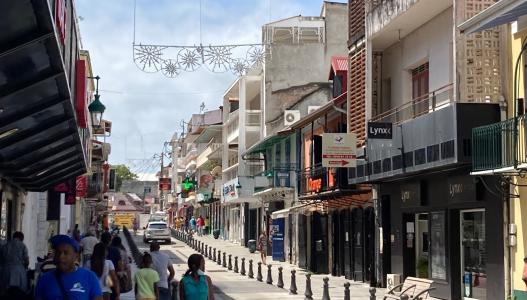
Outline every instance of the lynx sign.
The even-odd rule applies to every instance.
[[[324,133],[322,137],[322,163],[323,167],[356,167],[356,133]]]

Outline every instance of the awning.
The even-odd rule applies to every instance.
[[[339,208],[348,207],[363,206],[372,203],[372,196],[370,190],[357,191],[359,190],[350,191],[342,190],[335,190],[335,191],[317,194],[308,196],[300,197],[299,202],[306,205],[311,205],[313,206],[322,205],[327,208]]]
[[[253,195],[256,197],[266,198],[270,197],[275,194],[284,194],[289,195],[293,193],[294,193],[294,188],[290,187],[271,187],[254,193]],[[267,200],[264,202],[273,202],[268,200]],[[280,199],[276,201],[281,201],[284,199]]]
[[[476,15],[458,26],[462,33],[469,34],[475,32],[480,31],[516,21],[519,17],[527,14],[527,0],[501,0]]]
[[[284,131],[280,131],[275,135],[269,136],[260,141],[249,148],[244,154],[244,156],[251,155],[259,153],[263,153],[269,148],[280,142],[288,137],[293,134],[293,131],[289,130],[282,130]]]
[[[348,69],[348,57],[346,56],[332,56],[331,59],[331,65],[329,77],[329,80],[333,80],[334,76],[338,73],[347,73]]]

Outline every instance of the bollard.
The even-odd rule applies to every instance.
[[[245,266],[245,259],[243,256],[241,259],[241,268],[240,273],[243,277],[244,276],[246,275]]]
[[[323,280],[323,293],[322,300],[330,300],[329,291],[329,279],[328,277],[324,277]]]
[[[227,266],[226,254],[224,251],[223,254],[223,263],[222,265],[225,269]]]
[[[228,270],[232,270],[232,255],[230,254],[227,256],[229,257],[228,264]]]
[[[376,300],[376,288],[374,287],[370,287],[369,290],[370,296],[370,300]]]
[[[277,287],[282,288],[283,288],[284,285],[283,280],[283,276],[282,271],[283,273],[283,268],[280,266],[278,269],[278,276]]]
[[[345,290],[344,293],[344,300],[350,300],[350,283],[348,282],[347,281],[344,285]]]
[[[234,272],[237,273],[239,272],[238,265],[238,256],[235,256],[234,265]]]
[[[220,265],[221,265],[221,252],[222,254],[221,250],[218,250],[217,264]]]
[[[294,270],[291,270],[291,279],[290,290],[290,294],[297,294],[296,277],[296,270],[292,269]]]
[[[268,270],[267,273],[267,277],[266,282],[267,284],[271,284],[273,283],[271,270],[272,266],[271,265],[267,265]]]
[[[249,266],[248,277],[250,278],[254,278],[253,267],[253,261],[251,258],[249,261]]]
[[[403,300],[409,300],[409,296],[405,294],[404,294],[400,296],[400,299]]]
[[[261,264],[263,263],[259,262],[258,263],[257,278],[258,281],[262,282],[263,277],[261,271],[262,273],[261,268]]]
[[[212,259],[212,248],[210,245],[208,248],[208,257],[211,261]]]
[[[216,262],[217,261],[216,252],[216,248],[214,248],[213,251],[213,261]]]
[[[307,300],[311,300],[313,295],[311,288],[311,275],[310,273],[306,273],[306,287],[304,295],[306,297],[303,299]]]

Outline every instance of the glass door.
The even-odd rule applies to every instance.
[[[477,210],[466,210],[460,212],[461,236],[461,248],[462,292],[464,299],[477,299],[482,300],[487,299],[486,294],[487,280],[486,271],[486,255],[485,232],[485,212],[482,208]]]
[[[415,273],[417,277],[422,278],[429,278],[429,218],[429,213],[422,213],[416,214],[415,235],[415,251],[416,271]]]

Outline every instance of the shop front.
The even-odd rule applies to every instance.
[[[385,270],[386,274],[391,273],[400,274],[405,278],[409,276],[432,279],[435,290],[430,295],[445,299],[500,299],[504,293],[504,271],[503,263],[504,251],[503,242],[504,236],[503,217],[504,203],[499,195],[488,188],[497,184],[496,177],[471,177],[467,168],[434,175],[424,175],[415,178],[380,184],[379,192],[382,215],[382,230],[385,234],[383,249],[390,249],[384,252],[383,261],[390,262]]]

